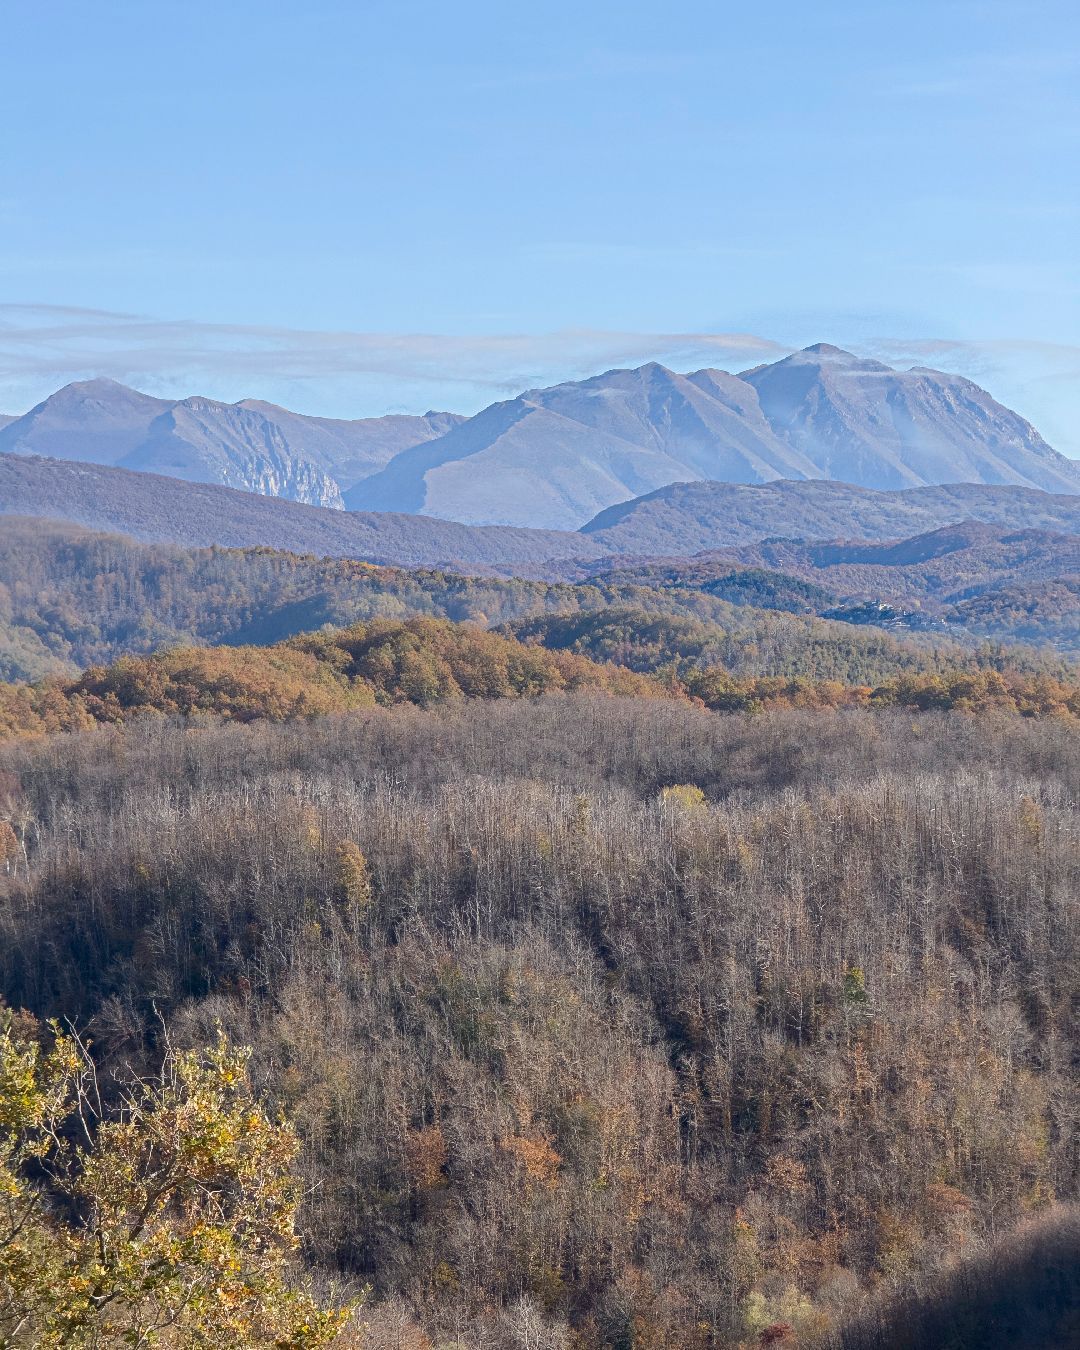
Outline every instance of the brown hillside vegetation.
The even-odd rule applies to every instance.
[[[418,619],[401,622],[380,620],[327,634],[307,635],[270,648],[176,648],[148,657],[125,657],[107,667],[91,667],[77,680],[44,682],[35,686],[0,686],[0,733],[12,735],[83,729],[122,722],[139,713],[150,712],[187,716],[210,714],[234,720],[291,720],[382,703],[408,702],[424,705],[455,698],[518,698],[562,690],[591,689],[617,694],[662,697],[667,691],[648,678],[614,666],[603,666],[576,654],[528,646],[468,624]]]
[[[1080,995],[1080,725],[1076,721],[886,709],[832,716],[798,708],[720,718],[686,701],[603,697],[588,691],[531,699],[370,708],[308,721],[178,725],[156,718],[90,735],[9,742],[0,750],[0,810],[9,822],[0,908],[0,989],[11,1004],[91,1025],[102,1086],[158,1059],[162,1017],[179,1044],[209,1044],[215,1024],[253,1049],[252,1080],[295,1118],[301,1137],[303,1251],[313,1273],[370,1284],[366,1346],[733,1350],[781,1342],[808,1348],[1030,1219],[1078,1197],[1077,1000]]]
[[[140,714],[218,717],[236,721],[305,719],[371,706],[409,703],[424,707],[460,699],[513,699],[585,690],[643,698],[696,701],[717,712],[754,712],[779,707],[842,709],[902,707],[914,710],[1005,711],[1030,716],[1080,717],[1080,685],[1048,675],[993,669],[947,669],[897,675],[871,686],[800,677],[734,677],[721,666],[659,667],[652,676],[563,649],[551,649],[470,625],[428,619],[378,620],[339,630],[302,636],[268,648],[173,648],[148,657],[127,656],[107,667],[91,667],[75,680],[47,680],[34,685],[0,685],[0,736],[37,735],[123,723]],[[626,660],[625,651],[600,652]]]
[[[570,628],[585,655],[646,670],[673,660],[695,665],[722,665],[738,676],[812,675],[852,683],[875,683],[896,673],[957,667],[982,668],[990,651],[944,630],[898,637],[877,627],[824,621],[814,613],[835,606],[837,597],[794,577],[752,569],[727,574],[719,586],[691,572],[682,587],[646,568],[647,585],[622,583],[607,577],[576,584],[461,575],[451,571],[384,567],[347,559],[305,556],[266,549],[185,549],[94,533],[52,521],[0,520],[0,680],[33,681],[51,675],[71,677],[86,668],[176,645],[270,645],[301,633],[379,619],[442,618],[489,626],[540,622],[539,630],[522,630],[548,646],[565,646]],[[1010,647],[1008,661],[1018,669],[1058,673],[1070,663],[1058,654]],[[1037,641],[1061,606],[1052,595],[1031,605],[1024,627]],[[997,626],[1007,639],[1010,631],[1007,613]],[[1054,630],[1068,646],[1067,622]]]

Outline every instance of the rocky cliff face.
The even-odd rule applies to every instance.
[[[259,411],[196,397],[177,403],[153,422],[140,446],[123,460],[123,466],[197,481],[212,482],[313,505],[342,508],[344,504],[339,486],[327,473],[293,451],[279,427]]]
[[[198,482],[216,483],[310,504],[343,508],[342,492],[408,447],[443,435],[463,418],[447,413],[350,420],[309,417],[253,399],[233,405],[197,396],[177,402],[147,396],[111,380],[100,379],[68,385],[21,417],[0,418],[0,451],[153,471]]]

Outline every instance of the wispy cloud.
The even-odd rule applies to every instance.
[[[8,304],[0,306],[0,404],[16,410],[66,380],[103,375],[175,395],[211,388],[218,396],[238,398],[268,390],[309,386],[311,396],[333,385],[333,402],[340,405],[344,382],[357,380],[355,415],[385,411],[403,384],[458,388],[462,407],[479,406],[497,396],[554,379],[581,377],[603,367],[655,359],[702,364],[744,363],[768,358],[789,349],[751,334],[693,333],[641,333],[573,330],[544,334],[441,335],[302,330],[282,327],[207,323],[53,306]],[[368,407],[381,381],[388,388],[380,404]]]

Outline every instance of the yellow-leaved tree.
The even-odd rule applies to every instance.
[[[247,1071],[248,1054],[219,1034],[216,1045],[200,1052],[167,1049],[160,1075],[130,1084],[116,1110],[103,1110],[86,1045],[54,1024],[45,1029],[24,1016],[0,1008],[0,1347],[123,1347],[276,1347],[280,1350],[308,1350],[334,1343],[349,1317],[349,1307],[323,1307],[293,1277],[298,1186],[293,1169],[298,1143],[291,1125],[271,1120],[254,1097]]]

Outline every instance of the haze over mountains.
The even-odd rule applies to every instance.
[[[468,417],[445,413],[349,420],[305,416],[255,399],[229,404],[198,396],[174,402],[145,395],[106,379],[70,384],[21,417],[0,423],[0,451],[117,466],[235,488],[324,507],[427,515],[460,522],[576,530],[607,508],[678,482],[757,484],[780,480],[835,480],[878,490],[948,483],[1010,484],[1060,493],[1080,493],[1080,465],[1055,452],[1031,425],[968,380],[927,369],[899,371],[822,344],[736,376],[716,369],[679,374],[655,363],[527,392]]]

